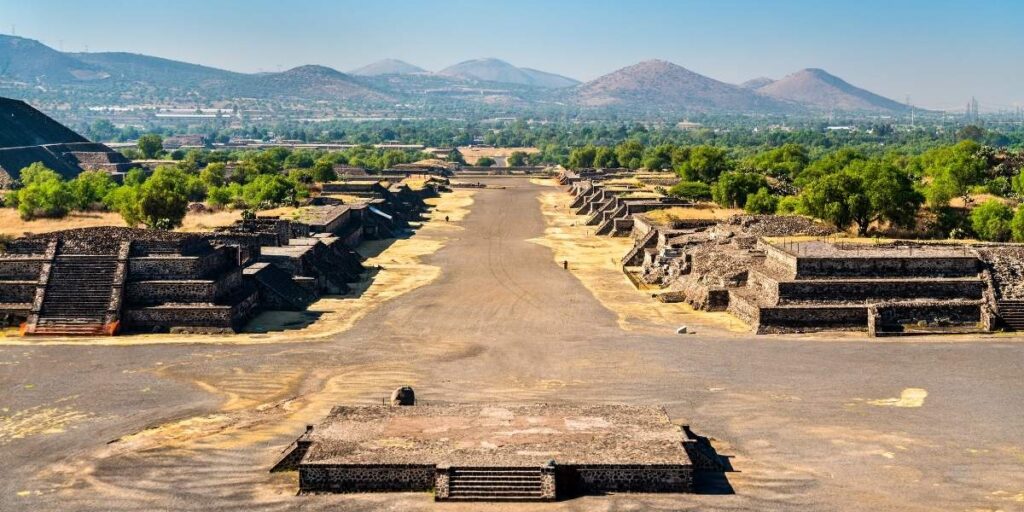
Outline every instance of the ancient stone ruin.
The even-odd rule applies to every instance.
[[[19,325],[25,335],[110,335],[120,332],[233,332],[239,330],[260,310],[304,310],[321,296],[347,294],[365,271],[361,257],[353,248],[366,238],[390,237],[402,231],[427,208],[421,197],[437,193],[431,187],[418,192],[397,191],[376,202],[366,204],[309,206],[298,210],[296,217],[309,222],[276,218],[247,219],[213,233],[181,233],[114,227],[75,229],[25,237],[8,242],[0,257],[0,312],[8,325]]]
[[[655,220],[648,213],[671,206],[666,202],[659,206],[655,200],[629,201],[630,188],[607,185],[605,174],[591,171],[587,177],[565,172],[560,179],[574,196],[571,207],[591,225],[600,225],[595,235],[630,235],[635,243],[622,259],[623,270],[637,286],[660,288],[657,299],[668,302],[683,301],[702,311],[728,311],[751,326],[757,334],[830,330],[865,330],[873,335],[987,332],[997,328],[1024,329],[1024,296],[1021,283],[1024,249],[1018,244],[959,244],[901,241],[879,242],[845,242],[835,236],[835,229],[804,217],[776,215],[737,215],[724,220],[693,218],[667,222]]]
[[[547,501],[584,494],[615,492],[693,492],[695,470],[723,470],[719,457],[686,428],[672,424],[662,408],[649,406],[568,404],[490,405],[432,403],[412,406],[338,406],[316,427],[309,426],[272,471],[299,471],[299,493],[350,492],[432,492],[436,501]]]
[[[38,161],[67,179],[72,179],[84,170],[104,170],[116,176],[128,171],[132,163],[122,155],[102,144],[92,142],[50,118],[22,101],[5,98],[0,98],[0,181],[0,187],[10,187],[12,183],[20,178],[20,170]]]

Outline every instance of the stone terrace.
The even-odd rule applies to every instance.
[[[552,500],[561,492],[601,493],[610,491],[691,492],[694,464],[690,454],[700,457],[702,452],[681,427],[671,423],[663,409],[649,406],[558,404],[502,405],[433,404],[410,406],[339,406],[319,426],[309,428],[275,470],[299,469],[300,492],[419,491],[434,489],[436,500]]]

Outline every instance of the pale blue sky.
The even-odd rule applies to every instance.
[[[805,67],[821,67],[857,85],[902,101],[910,94],[913,103],[930,108],[959,109],[975,94],[985,110],[1024,105],[1024,0],[959,1],[943,0],[719,0],[715,1],[655,0],[376,1],[162,0],[0,0],[0,33],[12,31],[68,51],[130,51],[242,71],[275,70],[313,62],[345,71],[382,58],[394,57],[433,70],[470,58],[490,57],[587,80],[641,60],[660,57],[723,81],[738,82],[761,75],[776,78]]]

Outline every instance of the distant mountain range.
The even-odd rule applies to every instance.
[[[419,67],[397,59],[384,59],[362,67],[353,70],[348,73],[359,76],[401,75],[406,74],[428,73],[425,69]]]
[[[484,81],[551,88],[562,88],[575,86],[581,82],[571,78],[528,68],[519,68],[499,59],[487,58],[465,61],[448,67],[438,72],[439,75]]]
[[[889,113],[902,112],[908,109],[907,105],[892,100],[854,86],[843,80],[821,69],[802,69],[777,81],[772,81],[754,89],[757,93],[780,100],[793,102],[817,110],[854,111]]]
[[[48,101],[111,105],[141,101],[175,104],[236,100],[242,98],[277,101],[306,100],[337,105],[346,110],[373,108],[377,113],[399,108],[436,115],[483,108],[515,114],[534,110],[596,112],[606,109],[639,117],[680,115],[689,113],[818,115],[833,112],[895,115],[905,111],[907,106],[854,86],[822,70],[804,69],[778,80],[758,78],[737,85],[721,82],[666,61],[650,60],[626,67],[585,83],[561,75],[513,65],[494,58],[465,61],[433,73],[401,60],[387,59],[345,73],[323,66],[307,65],[280,72],[242,73],[138,54],[116,52],[94,53],[63,53],[31,39],[0,35],[0,95],[22,97],[45,95]]]

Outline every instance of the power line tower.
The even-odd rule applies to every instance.
[[[910,113],[910,125],[912,129],[915,128],[915,111],[911,101],[911,96],[906,94],[906,105]]]

